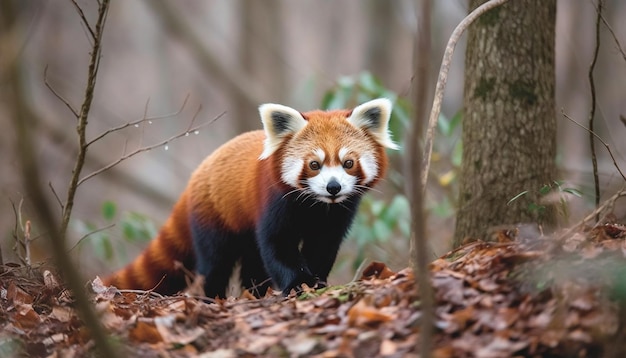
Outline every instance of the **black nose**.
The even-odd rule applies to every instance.
[[[328,183],[326,188],[328,192],[332,195],[335,195],[341,191],[341,186],[337,180],[333,178],[331,178],[331,179]]]

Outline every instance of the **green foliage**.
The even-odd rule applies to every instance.
[[[410,206],[407,199],[404,195],[398,194],[389,202],[369,196],[365,196],[362,200],[358,215],[356,217],[350,233],[350,238],[356,241],[358,248],[357,254],[352,264],[354,268],[358,267],[365,258],[365,249],[368,245],[377,244],[384,244],[394,237],[410,238]]]
[[[351,108],[357,105],[374,99],[383,97],[391,100],[394,106],[391,116],[390,123],[390,130],[395,141],[401,144],[403,140],[402,134],[409,125],[411,121],[410,116],[410,105],[406,100],[399,98],[397,94],[383,86],[380,80],[368,72],[364,72],[354,77],[340,77],[337,82],[336,86],[330,89],[324,96],[320,107],[327,110],[332,109]]]
[[[527,210],[531,213],[536,213],[540,216],[544,214],[547,208],[545,202],[553,203],[555,201],[548,198],[554,194],[558,199],[558,203],[557,207],[560,215],[566,218],[570,215],[567,206],[567,195],[572,195],[576,197],[582,197],[582,193],[578,189],[571,187],[564,187],[564,181],[560,180],[556,180],[551,183],[544,185],[534,193],[529,190],[522,191],[509,200],[506,205],[509,205],[516,201],[520,200],[522,198],[531,194],[537,194],[539,198],[538,202],[530,201],[527,205]]]
[[[127,250],[128,244],[139,244],[144,243],[152,239],[156,235],[157,230],[153,222],[143,215],[135,212],[125,212],[118,216],[117,209],[117,205],[111,201],[105,201],[101,207],[101,213],[102,219],[97,222],[77,220],[75,224],[77,231],[84,235],[85,239],[81,241],[80,245],[87,244],[99,260],[111,263],[115,260],[122,262],[128,261]]]
[[[392,239],[399,237],[407,240],[410,236],[410,208],[408,200],[403,194],[404,180],[403,174],[394,168],[401,169],[404,150],[387,152],[391,162],[395,164],[387,175],[387,187],[382,190],[386,195],[382,198],[378,195],[369,195],[363,198],[359,211],[348,238],[357,242],[358,251],[352,265],[357,268],[363,260],[369,246],[387,243]],[[404,134],[411,124],[411,109],[410,103],[384,86],[380,80],[367,71],[354,76],[338,78],[336,85],[324,95],[321,105],[322,109],[350,108],[370,100],[382,97],[390,99],[394,104],[390,122],[390,129],[393,138],[404,149]],[[460,139],[461,122],[462,116],[460,112],[451,118],[440,115],[437,129],[439,136],[433,150],[434,169],[444,174],[438,176],[441,196],[426,204],[429,210],[436,215],[446,218],[454,216],[457,191],[458,173],[462,158],[462,145]]]
[[[370,195],[363,198],[359,211],[351,230],[349,238],[356,241],[358,248],[358,252],[352,263],[354,268],[358,267],[365,258],[366,248],[371,245],[388,242],[393,236],[400,236],[406,238],[410,237],[410,212],[407,198],[403,195],[398,194],[388,199],[375,198]],[[397,151],[387,151],[391,161],[398,161],[403,152],[403,134],[410,123],[410,106],[406,100],[399,98],[397,94],[383,86],[380,80],[367,71],[352,77],[342,77],[337,80],[337,84],[326,93],[322,99],[321,108],[326,110],[331,109],[350,108],[373,99],[384,97],[392,101],[393,107],[389,125],[393,140],[400,144],[401,149]],[[401,173],[391,168],[387,176],[388,181],[394,186],[397,192],[403,187],[403,177]],[[386,194],[389,189],[395,189],[387,187],[385,191]]]

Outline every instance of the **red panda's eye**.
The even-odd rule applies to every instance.
[[[320,163],[316,161],[311,161],[309,164],[310,169],[313,170],[319,170],[321,167]]]
[[[343,167],[346,169],[351,169],[353,167],[354,163],[354,161],[352,160],[347,160],[343,163]]]

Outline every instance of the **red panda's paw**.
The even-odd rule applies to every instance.
[[[327,282],[324,280],[320,280],[320,278],[316,276],[315,277],[311,276],[308,280],[298,280],[298,283],[288,285],[282,292],[283,296],[285,297],[289,296],[293,291],[296,296],[300,296],[304,291],[302,285],[305,284],[309,287],[315,290],[320,289],[327,287]]]

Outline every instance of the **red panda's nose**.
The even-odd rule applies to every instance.
[[[334,178],[331,178],[327,185],[326,189],[331,195],[335,195],[341,191],[341,186],[339,182],[333,177]]]

